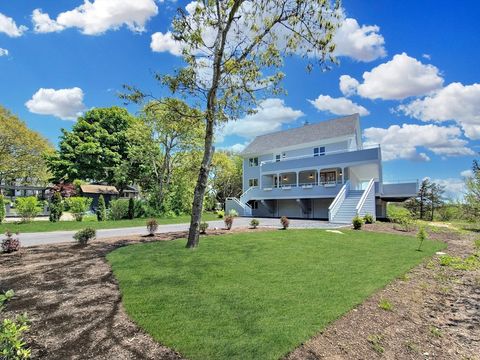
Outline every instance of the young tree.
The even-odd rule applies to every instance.
[[[2,223],[5,218],[6,214],[5,204],[4,202],[4,198],[2,194],[0,194],[0,224]]]
[[[308,60],[307,70],[311,70],[316,63],[325,68],[328,61],[334,60],[332,54],[334,50],[333,36],[339,24],[338,20],[341,15],[339,0],[332,4],[332,0],[256,0],[208,1],[204,0],[189,4],[186,11],[180,9],[173,23],[172,35],[181,47],[186,66],[180,69],[173,75],[156,75],[158,79],[174,93],[192,97],[197,104],[202,107],[205,130],[203,157],[198,174],[194,195],[187,247],[197,247],[199,239],[199,227],[214,149],[213,145],[215,128],[222,122],[237,118],[255,107],[258,98],[281,92],[280,83],[285,75],[279,70],[285,56],[298,55]],[[134,87],[127,87],[132,93],[123,97],[133,101],[140,101],[147,96]]]
[[[431,219],[433,222],[434,218],[434,214],[435,210],[441,207],[442,207],[445,202],[445,198],[444,195],[445,191],[445,187],[441,185],[434,182],[432,182],[429,197],[431,209]]]
[[[239,197],[242,193],[242,158],[238,155],[225,151],[220,151],[214,153],[211,169],[211,188],[217,202],[224,204],[227,197]]]
[[[52,222],[58,222],[63,214],[64,206],[61,193],[59,192],[55,192],[52,199],[50,206],[50,213],[49,220]]]
[[[465,206],[467,211],[468,217],[472,220],[480,220],[480,165],[478,161],[474,160],[472,168],[473,176],[466,178],[466,183]]]
[[[71,131],[62,130],[63,134],[60,139],[59,149],[56,154],[47,158],[49,168],[58,182],[62,181],[71,182],[76,179],[113,184],[115,179],[115,170],[127,157],[127,131],[136,120],[126,109],[115,107],[109,108],[98,108],[87,111],[75,124]]]
[[[97,219],[99,222],[104,221],[107,219],[106,205],[105,203],[104,196],[102,195],[100,195],[98,202],[98,206],[96,212]]]

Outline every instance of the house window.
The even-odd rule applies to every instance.
[[[255,200],[251,202],[251,208],[254,209],[258,209],[258,201],[255,201]]]
[[[253,157],[255,158],[249,158],[249,165],[250,167],[254,167],[258,166],[258,157]]]
[[[256,178],[252,178],[254,179],[249,179],[249,187],[254,187],[258,186],[258,179]]]
[[[321,147],[315,147],[314,150],[314,157],[321,156],[325,155],[325,147],[323,146]]]
[[[281,155],[280,154],[276,154],[275,157],[275,162],[279,162],[281,159]]]
[[[321,172],[320,175],[320,183],[323,184],[327,184],[336,183],[336,172],[334,171],[330,171],[328,172]]]

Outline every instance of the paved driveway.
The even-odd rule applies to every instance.
[[[20,238],[22,246],[31,246],[49,244],[61,243],[73,241],[73,236],[76,231],[56,231],[54,232],[26,233],[20,234]],[[142,235],[147,234],[146,227],[136,227],[112,229],[97,230],[97,239],[123,236],[136,235]],[[344,226],[340,224],[332,224],[326,221],[310,220],[292,220],[290,222],[290,228],[338,228]],[[189,224],[182,224],[160,225],[157,232],[161,233],[185,231],[188,230]],[[280,224],[279,219],[266,218],[260,219],[260,226],[265,227],[279,228]],[[233,227],[245,227],[249,226],[251,218],[240,217],[235,219]],[[223,220],[208,221],[210,229],[224,227]]]

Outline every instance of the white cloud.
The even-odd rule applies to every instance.
[[[452,120],[457,122],[463,129],[467,137],[471,139],[480,139],[480,84],[464,85],[460,83],[452,83],[447,86],[422,99],[418,99],[406,105],[399,106],[398,109],[408,115],[423,121],[437,121],[439,122]]]
[[[470,169],[466,169],[468,170],[465,170],[460,173],[461,177],[466,178],[473,177],[473,171]]]
[[[423,95],[442,87],[443,83],[443,79],[439,71],[435,66],[422,63],[416,59],[409,56],[405,53],[394,55],[393,59],[374,68],[369,72],[364,72],[363,77],[363,83],[359,84],[356,89],[357,93],[363,97],[373,99],[396,100],[404,99],[410,97]],[[350,87],[350,92],[354,90]]]
[[[357,80],[352,77],[348,75],[341,75],[339,79],[339,87],[342,93],[346,96],[351,96],[355,94],[359,83]]]
[[[4,56],[8,56],[9,55],[9,51],[6,49],[0,48],[0,57]]]
[[[333,98],[327,95],[320,95],[314,100],[307,100],[316,108],[321,111],[327,111],[333,114],[338,115],[349,115],[357,113],[361,116],[369,115],[369,111],[364,107],[353,102],[351,100],[344,97],[337,98]]]
[[[293,109],[285,105],[283,100],[275,98],[269,98],[261,102],[257,108],[257,112],[236,121],[231,121],[225,124],[224,128],[219,131],[218,142],[224,136],[231,135],[235,135],[250,139],[258,135],[264,134],[281,129],[283,124],[291,123],[305,114],[302,111]]]
[[[18,37],[22,36],[24,32],[29,29],[27,27],[22,25],[18,26],[12,18],[0,13],[0,33],[4,33],[9,36],[12,37]]]
[[[431,55],[429,54],[422,54],[422,57],[428,60],[431,60]]]
[[[444,187],[445,193],[446,198],[451,199],[457,201],[461,201],[463,200],[466,188],[465,187],[465,183],[464,179],[456,178],[447,178],[445,179],[432,179],[432,183],[433,182],[443,187]]]
[[[467,147],[468,142],[461,138],[461,130],[453,126],[449,127],[439,126],[431,124],[426,125],[406,124],[401,125],[393,125],[388,128],[368,128],[364,130],[365,144],[368,145],[380,144],[382,148],[382,157],[385,161],[397,159],[406,159],[418,161],[426,161],[431,160],[426,153],[418,152],[419,148],[424,148],[438,155],[445,156],[452,156],[473,155],[474,151]]]
[[[182,55],[183,48],[182,43],[173,39],[172,33],[169,31],[165,33],[157,32],[153,34],[152,33],[150,46],[153,52],[168,52],[173,55],[178,56]]]
[[[356,19],[346,17],[335,35],[334,40],[336,47],[334,52],[336,56],[347,56],[359,61],[368,62],[386,56],[386,51],[384,47],[385,42],[383,37],[379,32],[380,28],[377,26],[359,25]]]
[[[33,10],[32,19],[36,32],[41,33],[59,31],[66,28],[75,27],[80,29],[84,35],[96,35],[101,34],[109,30],[115,30],[125,25],[131,30],[137,32],[145,31],[145,25],[147,21],[158,13],[158,8],[154,0],[92,0],[94,1],[84,0],[84,4],[77,7],[72,10],[60,13],[55,20],[51,19],[49,15],[42,13],[40,9]]]
[[[84,94],[81,88],[75,87],[68,89],[58,89],[60,90],[40,88],[25,104],[29,111],[33,113],[45,115],[52,115],[64,120],[75,120],[81,113],[85,109],[85,105],[83,103]]]

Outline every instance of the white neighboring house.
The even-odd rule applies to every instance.
[[[353,115],[259,136],[254,139],[241,154],[243,158],[243,193],[240,198],[229,198],[226,202],[226,212],[235,209],[241,216],[274,217],[286,216],[291,218],[324,219],[337,223],[349,223],[356,214],[363,216],[368,213],[375,218],[386,218],[386,202],[403,201],[417,194],[419,181],[387,183],[383,181],[381,151],[380,146],[364,147],[362,141],[359,114]]]

